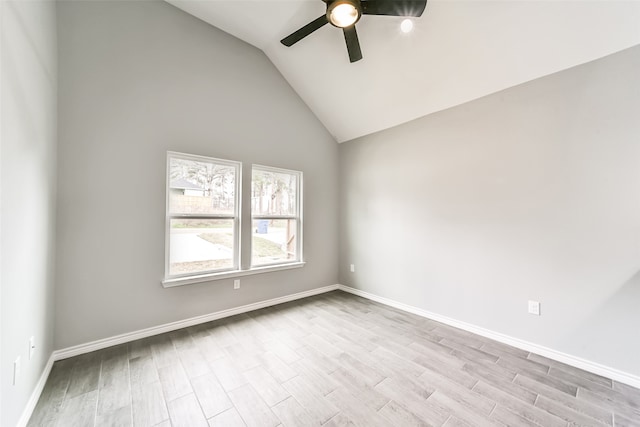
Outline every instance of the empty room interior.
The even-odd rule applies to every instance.
[[[640,1],[424,0],[1,0],[0,301],[0,426],[540,426],[640,426]]]

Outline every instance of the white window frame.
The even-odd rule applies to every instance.
[[[225,272],[234,271],[238,271],[240,264],[240,240],[241,232],[240,225],[241,201],[242,163],[234,161],[226,160],[203,156],[167,151],[166,179],[166,190],[165,259],[165,279],[163,283],[172,280],[208,276]],[[170,184],[171,180],[170,173],[171,159],[177,159],[222,165],[235,168],[234,191],[234,212],[230,214],[179,214],[170,212]],[[233,240],[233,266],[229,268],[199,271],[195,273],[170,274],[170,240],[171,230],[170,228],[172,219],[208,219],[233,220],[234,237]]]
[[[253,185],[253,171],[257,169],[268,172],[287,174],[293,175],[297,178],[296,193],[296,200],[295,204],[296,210],[296,215],[254,215],[253,210],[251,213],[251,223],[253,226],[253,221],[262,219],[269,220],[296,220],[296,256],[295,260],[276,261],[272,263],[261,264],[254,266],[251,258],[252,268],[256,269],[260,268],[292,264],[303,262],[303,223],[302,204],[303,190],[303,172],[299,171],[279,168],[261,165],[253,164],[251,169],[252,183]],[[253,233],[251,236],[251,242],[253,242]]]
[[[254,165],[244,173],[242,162],[233,161],[198,155],[167,151],[166,180],[165,233],[165,274],[161,285],[166,288],[191,284],[284,270],[300,268],[305,265],[303,254],[303,173],[299,171],[278,168],[260,165]],[[296,211],[298,216],[278,216],[273,219],[297,219],[296,249],[297,259],[280,262],[251,266],[252,250],[252,230],[253,218],[250,211],[252,193],[251,189],[253,167],[276,172],[296,174],[298,178]],[[170,197],[170,162],[172,158],[205,162],[210,162],[236,167],[234,214],[223,215],[213,214],[171,214],[169,205]],[[169,275],[170,263],[170,223],[173,218],[205,219],[234,219],[234,257],[233,268],[204,271],[174,275]],[[242,206],[249,206],[248,211],[244,211]],[[260,219],[260,215],[254,219]]]

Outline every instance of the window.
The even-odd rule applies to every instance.
[[[237,270],[239,266],[239,183],[241,163],[169,152],[168,156],[167,191],[167,256],[165,278],[196,275],[229,270]]]
[[[252,241],[251,266],[260,266],[295,262],[301,260],[301,202],[300,198],[301,190],[301,172],[299,172],[254,165],[252,169],[252,197],[251,201],[252,219]]]
[[[302,260],[302,172],[293,171],[262,166],[251,166],[251,181],[242,182],[242,164],[238,162],[172,152],[167,153],[166,255],[164,286],[167,287],[276,270],[300,267],[304,264]],[[241,213],[241,206],[250,207],[250,212]]]

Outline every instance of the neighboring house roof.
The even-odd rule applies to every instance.
[[[199,190],[201,191],[205,189],[199,185],[191,182],[185,179],[181,178],[173,180],[170,183],[170,188],[178,189],[191,190]]]

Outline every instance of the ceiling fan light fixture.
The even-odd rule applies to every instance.
[[[408,33],[412,31],[413,27],[413,21],[409,19],[404,19],[401,23],[400,28],[403,33]]]
[[[322,15],[300,28],[281,40],[284,46],[290,47],[329,23],[333,26],[342,30],[350,62],[356,62],[362,59],[362,53],[355,25],[363,15],[371,15],[405,17],[421,17],[428,0],[321,0],[326,6],[326,12]],[[403,23],[401,31],[410,31],[413,22],[407,20]]]
[[[327,7],[327,18],[330,23],[336,27],[341,28],[345,28],[354,25],[360,18],[363,13],[358,0],[335,0]]]

